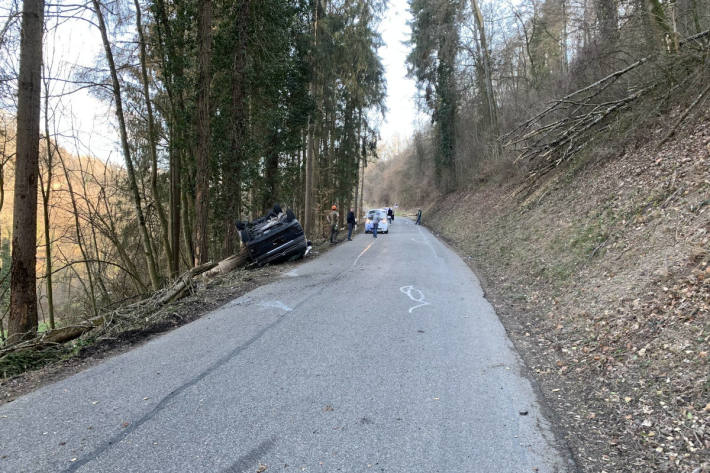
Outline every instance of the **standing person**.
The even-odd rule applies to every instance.
[[[388,213],[388,218],[391,224],[394,220],[394,212],[392,208],[390,207],[388,210],[387,215]]]
[[[351,208],[348,213],[347,216],[348,234],[347,239],[348,241],[352,241],[352,240],[351,236],[356,223],[354,212],[355,211]]]
[[[330,226],[331,230],[330,237],[330,243],[332,244],[336,243],[337,229],[339,214],[337,211],[337,206],[332,204],[332,209],[328,216],[328,222]]]
[[[377,238],[378,229],[379,219],[380,216],[378,212],[375,212],[372,217],[372,228],[373,238]]]
[[[420,209],[419,208],[417,215],[416,225],[421,225],[422,210]]]

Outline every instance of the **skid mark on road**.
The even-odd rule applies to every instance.
[[[431,304],[425,301],[425,297],[422,291],[411,286],[404,286],[400,288],[400,292],[406,295],[413,301],[419,303],[411,307],[407,312],[411,314],[415,309]]]
[[[265,326],[253,336],[243,344],[236,347],[225,355],[218,359],[199,374],[181,385],[160,400],[150,411],[146,412],[143,416],[132,422],[126,427],[117,432],[107,440],[100,444],[92,451],[85,456],[63,470],[64,473],[69,473],[77,471],[86,464],[96,459],[105,452],[117,445],[144,424],[152,419],[171,404],[171,402],[187,390],[200,382],[209,375],[227,363],[260,339],[269,331],[288,318],[284,316],[279,316],[276,320]]]
[[[273,437],[262,442],[256,447],[244,455],[239,458],[236,462],[226,469],[223,470],[222,473],[241,473],[254,471],[254,467],[262,458],[266,454],[275,447],[276,439]],[[266,471],[264,470],[256,470],[259,471]]]

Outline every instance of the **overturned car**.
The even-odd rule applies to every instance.
[[[259,266],[300,259],[310,251],[311,246],[310,242],[306,240],[304,230],[294,214],[289,208],[285,213],[277,203],[268,215],[252,221],[237,221],[236,225],[242,242],[246,247],[252,261]]]

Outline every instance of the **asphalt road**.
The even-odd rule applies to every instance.
[[[566,472],[574,470],[557,443],[519,359],[474,275],[458,256],[421,227],[399,217],[386,236],[361,235],[287,272],[276,282],[257,289],[205,317],[67,379],[41,389],[0,408],[0,472],[354,472],[449,473]]]

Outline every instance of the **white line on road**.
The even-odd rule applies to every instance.
[[[406,295],[413,301],[420,303],[407,310],[411,314],[415,309],[431,304],[428,302],[424,301],[425,297],[423,293],[419,290],[411,286],[404,286],[400,288],[400,292]]]
[[[355,267],[355,266],[358,262],[360,258],[361,257],[366,253],[373,244],[375,242],[371,242],[358,256],[354,262],[351,267]]]
[[[257,304],[262,307],[273,308],[275,308],[280,309],[286,312],[289,312],[293,310],[293,309],[289,307],[280,301],[267,301]]]
[[[419,232],[422,237],[425,244],[430,248],[432,252],[435,257],[439,257],[437,253],[426,234],[422,231],[421,227],[417,227]]]

